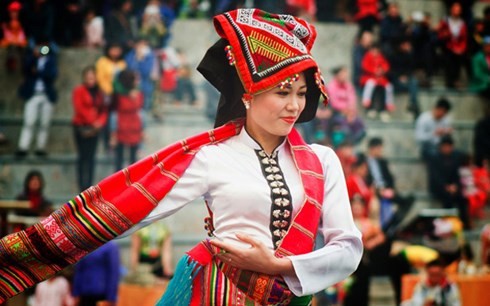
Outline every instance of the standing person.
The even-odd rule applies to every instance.
[[[379,4],[379,0],[357,0],[357,12],[354,17],[357,22],[359,26],[359,33],[363,33],[365,31],[373,32],[374,28],[379,22],[380,17],[379,12],[380,9]]]
[[[80,191],[88,188],[92,185],[95,167],[95,157],[98,139],[100,133],[107,121],[107,108],[104,102],[104,96],[97,85],[95,68],[91,66],[84,68],[82,75],[83,84],[77,86],[72,93],[72,98],[74,113],[72,122],[74,127],[74,134],[78,157],[77,164],[78,183]]]
[[[98,86],[102,91],[104,95],[104,102],[108,108],[109,114],[113,111],[113,97],[112,97],[114,89],[113,84],[117,75],[127,67],[126,62],[122,59],[123,51],[121,44],[113,43],[107,45],[104,56],[100,57],[95,64],[96,70],[96,77]],[[110,133],[109,128],[109,124],[106,124],[103,131],[103,138],[106,151],[109,151]]]
[[[386,16],[381,20],[380,25],[380,41],[381,49],[383,53],[390,57],[396,49],[400,41],[404,38],[407,33],[407,26],[404,22],[400,14],[399,6],[396,2],[392,2],[388,4]]]
[[[421,157],[425,162],[432,157],[437,151],[437,147],[440,141],[441,137],[452,134],[452,121],[449,115],[448,115],[451,109],[451,105],[446,98],[441,97],[436,103],[432,110],[425,111],[416,119],[415,126],[415,138],[420,147],[421,153]]]
[[[467,26],[461,16],[462,13],[461,4],[456,2],[451,5],[450,13],[448,17],[440,22],[437,32],[438,38],[443,46],[443,51],[445,59],[445,77],[446,87],[451,88],[461,88],[460,77],[460,71],[466,64],[466,55],[468,36]]]
[[[354,224],[341,166],[333,150],[325,146],[305,144],[293,124],[311,120],[315,115],[320,97],[326,95],[318,66],[310,54],[316,35],[316,29],[304,20],[290,16],[280,16],[253,9],[240,9],[216,16],[214,24],[221,38],[208,51],[197,69],[222,93],[215,124],[218,128],[176,143],[109,177],[64,206],[45,221],[22,233],[0,240],[0,256],[9,260],[0,262],[0,276],[14,275],[25,276],[27,284],[32,284],[67,264],[76,262],[88,252],[135,226],[135,230],[172,214],[195,199],[204,197],[212,215],[212,239],[201,242],[181,259],[159,305],[195,304],[234,305],[241,303],[256,305],[309,305],[312,295],[344,279],[356,269],[362,253],[361,235]],[[46,237],[46,243],[33,244],[29,242],[52,226],[63,229],[56,238],[63,242],[63,252]],[[13,287],[2,281],[0,285],[0,302],[23,290],[23,285]],[[280,47],[274,53],[252,48],[245,38],[253,35],[261,44]],[[30,243],[27,256],[16,253],[7,241],[15,239]],[[317,229],[323,234],[325,246],[313,251]],[[52,265],[45,260],[41,269],[36,266],[37,260],[31,256],[53,259]],[[273,65],[264,70],[263,62]],[[36,273],[41,270],[50,272],[42,275]],[[59,215],[67,222],[57,222]]]
[[[142,111],[144,103],[143,93],[137,89],[136,81],[137,83],[136,75],[132,70],[126,69],[119,74],[115,83],[114,100],[114,106],[116,118],[111,137],[111,144],[115,149],[115,167],[117,171],[123,169],[124,159],[124,150],[129,149],[129,160],[131,164],[136,162],[137,154],[138,150],[143,138],[143,124]]]
[[[33,302],[33,306],[75,306],[74,300],[70,293],[70,287],[69,283],[65,277],[61,276],[55,276],[37,285]]]
[[[435,305],[452,306],[461,306],[461,302],[459,292],[457,285],[449,280],[446,274],[444,265],[441,260],[437,259],[426,264],[426,271],[427,275],[426,279],[417,284],[413,293],[410,305],[417,306]]]
[[[97,306],[99,302],[106,302],[103,306],[115,306],[116,304],[118,289],[120,278],[120,261],[119,248],[116,243],[111,241],[86,257],[78,263],[75,267],[73,282],[73,295],[75,298],[78,306]]]
[[[127,68],[137,73],[139,83],[139,87],[144,97],[144,110],[149,112],[152,108],[154,88],[154,84],[158,77],[158,67],[156,58],[147,41],[140,38],[136,40],[135,47],[127,53],[124,59],[127,65]]]
[[[28,153],[35,130],[34,126],[39,117],[40,123],[37,133],[37,138],[35,155],[42,157],[47,155],[46,148],[48,137],[50,124],[54,106],[57,100],[57,92],[54,85],[58,72],[57,61],[55,54],[48,45],[40,43],[29,52],[24,61],[23,68],[24,81],[19,89],[19,95],[26,101],[24,109],[24,121],[20,136],[18,147],[16,154],[19,157],[25,157]]]

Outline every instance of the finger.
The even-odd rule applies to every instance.
[[[213,239],[209,241],[212,245],[221,249],[225,250],[226,253],[231,253],[236,252],[236,248],[232,245],[229,243],[215,239]]]
[[[246,234],[240,233],[236,233],[236,237],[240,240],[249,244],[253,247],[257,247],[259,246],[261,242],[250,236]]]

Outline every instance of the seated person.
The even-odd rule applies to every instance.
[[[444,265],[442,261],[437,259],[426,264],[426,272],[427,274],[426,279],[418,283],[413,294],[410,305],[417,306],[460,306],[461,304],[459,292],[457,285],[448,280],[444,269]]]
[[[41,172],[36,170],[31,170],[26,176],[24,183],[24,188],[23,192],[18,195],[15,199],[22,201],[29,201],[31,210],[27,211],[24,210],[15,212],[19,215],[26,216],[47,216],[53,211],[51,207],[52,203],[44,197],[43,192],[45,182]]]
[[[161,222],[157,222],[147,227],[141,229],[132,235],[131,242],[131,249],[130,268],[132,273],[140,272],[144,266],[149,267],[149,272],[158,278],[171,278],[173,274],[172,265],[172,245],[171,232],[165,224]]]
[[[361,66],[362,67],[361,84],[363,86],[362,99],[362,104],[368,111],[368,117],[373,118],[380,112],[385,115],[381,117],[385,121],[388,119],[386,111],[392,111],[395,109],[393,92],[393,86],[388,79],[387,76],[390,70],[390,66],[387,60],[382,53],[378,45],[374,44],[366,54],[364,55]],[[373,100],[373,95],[377,86],[384,88],[384,103],[381,105],[374,105]]]

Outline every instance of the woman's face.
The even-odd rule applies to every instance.
[[[305,78],[303,73],[301,73],[298,80],[289,85],[281,89],[279,86],[265,92],[255,95],[250,103],[250,107],[247,111],[247,129],[255,138],[270,138],[270,136],[287,136],[292,129],[294,124],[305,107],[307,87]]]
[[[41,187],[41,181],[39,177],[37,176],[33,176],[29,181],[28,187],[30,191],[39,191]]]
[[[108,51],[108,56],[113,60],[117,60],[121,57],[122,53],[122,48],[118,46],[112,46]]]
[[[93,70],[89,70],[84,74],[84,78],[83,80],[85,85],[90,88],[95,86],[96,84],[96,78],[95,73]]]

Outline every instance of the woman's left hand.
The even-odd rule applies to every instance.
[[[240,241],[250,244],[251,248],[242,248],[226,242],[217,240],[211,240],[211,244],[221,249],[222,251],[215,255],[223,261],[241,269],[268,274],[269,275],[289,275],[294,274],[294,269],[291,261],[286,258],[279,258],[275,257],[273,252],[269,249],[261,242],[249,236],[249,235],[237,233],[236,236]]]

